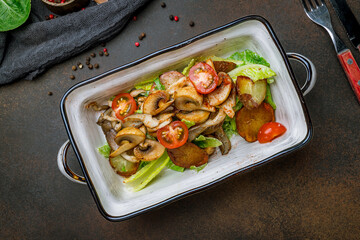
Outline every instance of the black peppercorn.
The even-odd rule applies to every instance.
[[[95,65],[94,63],[94,68],[98,69],[99,68],[99,64],[97,62]]]
[[[93,69],[93,65],[91,64],[89,64],[88,67],[89,69]]]
[[[138,40],[141,40],[146,37],[146,34],[144,32],[142,33],[141,34],[138,38],[140,39]]]
[[[104,47],[107,45],[105,43],[101,43],[101,46]]]
[[[165,2],[162,2],[161,5],[162,8],[165,8],[166,6]]]
[[[90,62],[91,58],[90,57],[86,57],[86,62]]]
[[[70,79],[73,80],[75,79],[75,76],[74,75],[70,75]]]
[[[72,66],[72,70],[75,71],[77,70],[77,68],[74,64],[74,66]]]
[[[95,59],[96,55],[95,53],[91,53],[90,55],[93,59],[94,57]]]
[[[49,96],[53,95],[53,94],[50,90],[48,93]]]
[[[190,21],[189,24],[192,28],[195,24],[193,21]]]
[[[169,18],[172,22],[174,20],[174,16],[173,15],[169,15]]]
[[[103,51],[99,51],[99,56],[103,56],[104,52],[103,54]]]
[[[50,20],[50,18],[47,14],[45,17],[46,20]]]
[[[82,69],[83,67],[83,66],[80,62],[79,69]]]
[[[88,61],[86,61],[86,65],[89,65],[91,63]]]
[[[110,54],[107,52],[104,53],[106,57],[107,56]]]

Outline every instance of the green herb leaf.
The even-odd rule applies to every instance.
[[[135,111],[135,113],[140,114],[142,114],[144,112],[140,109],[139,109]]]
[[[116,96],[113,96],[109,98],[109,101],[113,101]]]
[[[155,90],[165,90],[165,86],[163,85],[159,79],[160,78],[157,78],[154,80],[155,84]]]
[[[185,119],[180,120],[183,122],[184,122],[188,129],[196,124],[195,123],[194,121],[189,121]]]
[[[191,166],[190,169],[193,170],[197,171],[198,172],[204,169],[207,165],[207,163],[204,164],[198,167],[194,166]]]
[[[138,191],[142,189],[153,179],[160,173],[163,168],[165,168],[168,163],[170,159],[166,151],[164,153],[159,159],[152,161],[148,164],[139,170],[133,175],[130,177],[125,179],[124,182],[129,184],[132,186],[134,191]]]
[[[270,91],[270,86],[268,83],[267,85],[265,98],[265,102],[266,102],[271,105],[274,110],[276,109],[276,105],[272,98],[271,89]]]
[[[224,131],[230,140],[233,135],[237,135],[239,133],[237,133],[235,117],[233,118],[229,118],[231,117],[226,116],[224,122],[222,126]]]
[[[270,67],[270,64],[262,57],[256,53],[250,50],[246,50],[241,52],[236,52],[231,55],[228,59],[240,61],[242,61],[246,64],[258,64]]]
[[[241,109],[243,105],[241,101],[239,99],[237,95],[236,98],[236,103],[234,107],[233,108],[235,112],[236,112]]]
[[[156,138],[152,136],[151,136],[147,131],[146,136],[147,139],[156,140]]]
[[[109,147],[108,143],[105,144],[101,147],[100,147],[97,149],[99,153],[105,157],[105,158],[109,158],[109,157],[111,150],[110,145]]]
[[[31,1],[29,0],[0,0],[0,32],[7,31],[14,29],[25,23],[29,16],[31,8]]]
[[[155,80],[156,79],[150,79],[152,80],[147,80],[139,83],[134,86],[136,89],[142,89],[147,91],[151,90],[151,88]]]
[[[217,147],[222,145],[222,142],[215,138],[210,137],[206,137],[202,135],[199,135],[197,138],[192,141],[195,144],[201,148],[212,147]]]
[[[170,160],[167,165],[168,168],[172,170],[180,172],[184,172],[185,168],[181,167],[176,165]]]

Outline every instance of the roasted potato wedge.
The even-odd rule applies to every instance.
[[[186,168],[191,168],[189,167],[194,166],[198,167],[208,162],[208,154],[202,149],[196,145],[192,143],[188,142],[187,141],[184,145],[178,148],[172,149],[168,149],[168,154],[173,163],[178,166]]]
[[[232,62],[222,61],[213,61],[213,64],[215,68],[216,72],[225,72],[225,73],[229,72],[234,69],[236,68],[236,64]]]
[[[255,142],[257,139],[258,131],[265,123],[275,121],[274,111],[272,107],[267,103],[263,102],[258,108],[251,109],[243,108],[238,111],[236,115],[236,125],[239,135],[249,142]]]
[[[266,79],[259,80],[254,82],[250,78],[243,76],[238,76],[237,79],[236,84],[236,88],[239,98],[239,99],[244,105],[247,109],[251,109],[256,108],[262,103],[265,98],[266,94],[266,87],[267,83]]]

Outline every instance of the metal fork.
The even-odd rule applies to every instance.
[[[360,103],[360,70],[350,50],[346,47],[344,43],[338,36],[333,29],[330,16],[328,9],[325,4],[324,0],[301,0],[304,10],[307,15],[313,22],[322,27],[327,31],[331,38],[335,48],[339,60],[347,76],[349,82],[356,96],[359,103]]]

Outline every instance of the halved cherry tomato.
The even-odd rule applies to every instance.
[[[259,130],[258,135],[258,139],[259,143],[265,143],[270,142],[274,139],[282,135],[287,131],[286,127],[279,123],[275,122],[267,122],[269,123],[265,123]]]
[[[115,97],[112,102],[112,109],[114,110],[115,114],[118,119],[122,120],[126,117],[132,114],[136,111],[137,107],[135,100],[129,93],[121,93]]]
[[[172,149],[177,148],[185,144],[188,138],[188,133],[189,135],[188,129],[185,124],[181,121],[175,121],[170,124],[162,128],[157,131],[157,137],[160,143],[165,147],[169,149]]]
[[[210,93],[215,90],[218,84],[219,79],[217,74],[215,70],[209,65],[203,62],[200,62],[195,65],[190,69],[189,76],[190,80],[198,92],[202,94],[206,94]]]

